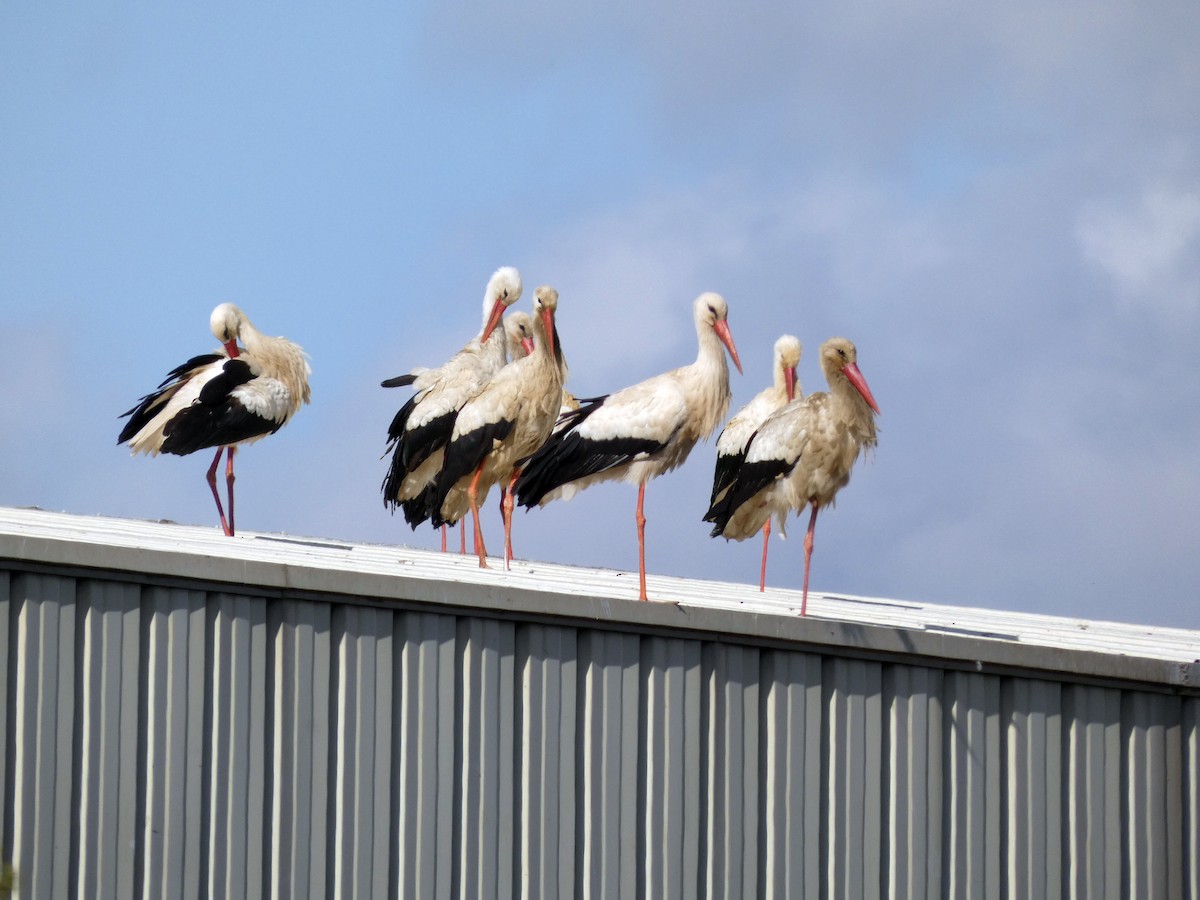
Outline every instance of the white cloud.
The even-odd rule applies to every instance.
[[[1165,328],[1193,327],[1200,318],[1200,186],[1179,187],[1158,183],[1147,186],[1135,199],[1125,203],[1115,200],[1093,202],[1080,213],[1077,228],[1077,239],[1085,261],[1110,279],[1116,300],[1123,309],[1150,312],[1160,318]]]

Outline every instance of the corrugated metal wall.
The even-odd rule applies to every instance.
[[[0,847],[15,866],[21,897],[381,896],[444,897],[1200,897],[1200,699],[1193,695],[966,671],[719,640],[263,596],[16,571],[0,573],[0,692],[3,763]]]

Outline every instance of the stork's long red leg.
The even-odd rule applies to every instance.
[[[440,528],[441,534],[441,552],[444,553],[447,551],[447,527],[444,523]]]
[[[512,519],[515,503],[513,497],[513,489],[521,469],[514,469],[507,486],[502,488],[501,497],[501,509],[504,521],[505,539],[505,569],[509,569],[513,554],[511,535]]]
[[[769,543],[769,539],[771,531],[771,520],[768,518],[762,529],[763,537],[763,547],[761,568],[760,581],[760,592],[765,592],[765,579],[767,564],[767,559]]]
[[[229,516],[228,520],[229,528],[228,532],[231,537],[234,533],[235,529],[234,518],[234,483],[235,479],[234,470],[234,459],[235,447],[230,445],[227,449],[227,457],[226,476],[228,496],[228,508]]]
[[[220,521],[223,531],[226,536],[233,536],[232,530],[226,519],[224,509],[216,485],[216,470],[221,458],[223,447],[219,447],[211,465],[207,472],[207,480],[213,495],[218,510]]]
[[[806,616],[806,607],[811,559],[813,547],[813,539],[819,506],[813,502],[812,510],[804,544],[805,554],[805,565],[803,585],[801,616]]]
[[[466,548],[466,522],[459,522],[460,538],[460,554],[465,555],[467,551]]]
[[[639,484],[636,516],[636,520],[639,548],[639,600],[647,601],[645,566],[644,532],[646,521],[644,514],[645,481]]]
[[[475,547],[481,568],[488,568],[486,561],[486,554],[481,527],[477,497],[478,491],[478,484],[481,477],[484,463],[480,463],[472,479],[467,491],[468,498],[473,520]]]

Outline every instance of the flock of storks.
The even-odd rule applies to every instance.
[[[709,438],[726,416],[731,398],[726,352],[741,372],[724,297],[704,292],[692,304],[699,348],[694,362],[602,397],[578,400],[565,389],[568,371],[555,322],[559,293],[548,285],[535,289],[532,315],[508,310],[523,294],[519,271],[503,266],[487,281],[481,331],[444,365],[384,380],[383,387],[409,386],[415,391],[390,422],[386,454],[391,459],[382,485],[384,503],[415,528],[426,521],[444,530],[471,512],[479,565],[488,566],[478,510],[493,485],[500,485],[507,567],[512,558],[511,526],[514,506],[537,507],[601,481],[621,479],[638,485],[639,598],[646,601],[644,496],[647,481],[684,463],[697,441]],[[875,445],[877,405],[857,365],[855,346],[846,338],[834,337],[820,346],[820,363],[830,391],[802,396],[795,376],[802,345],[786,334],[774,344],[773,384],[756,396],[726,424],[718,440],[713,488],[705,521],[713,524],[712,535],[741,540],[763,532],[760,590],[764,589],[772,517],[782,532],[788,513],[812,507],[806,534],[802,610],[805,614],[816,517],[844,486],[861,451]],[[310,398],[308,357],[293,341],[260,333],[238,307],[225,303],[213,310],[210,325],[222,349],[183,362],[129,412],[118,440],[137,453],[185,455],[206,448],[217,448],[207,475],[224,533],[234,535],[234,449],[279,430]],[[227,511],[216,483],[223,450],[226,454]]]

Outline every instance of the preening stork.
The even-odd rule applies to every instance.
[[[796,337],[785,334],[776,341],[773,350],[773,384],[759,393],[730,419],[717,439],[717,454],[710,508],[725,494],[745,459],[747,448],[754,433],[772,413],[794,400],[800,389],[795,370],[802,354],[802,345]],[[769,517],[762,528],[763,548],[760,575],[760,591],[765,590],[765,578],[771,523]]]
[[[443,464],[444,450],[453,431],[455,419],[463,405],[478,393],[507,362],[505,329],[496,329],[505,310],[520,298],[522,291],[521,275],[514,267],[502,267],[494,272],[487,284],[483,301],[483,320],[480,332],[446,363],[435,369],[422,369],[382,382],[383,387],[414,386],[415,392],[396,414],[389,427],[386,454],[391,453],[391,461],[381,487],[385,506],[392,509],[401,508],[408,523],[414,528],[428,518],[426,491],[431,489]]]
[[[639,599],[647,600],[645,580],[644,499],[646,482],[682,464],[698,440],[708,438],[726,414],[730,400],[729,372],[725,354],[726,349],[740,373],[741,366],[727,320],[728,308],[725,299],[716,293],[704,293],[694,301],[694,317],[699,346],[696,361],[606,396],[582,402],[577,410],[567,412],[550,438],[526,464],[515,485],[518,504],[530,508],[561,498],[568,499],[588,485],[611,479],[638,484],[636,519],[639,550]]]
[[[457,522],[470,509],[474,525],[475,547],[481,567],[487,567],[486,554],[479,518],[479,508],[491,486],[498,483],[507,489],[502,506],[505,531],[505,565],[511,561],[512,485],[519,472],[519,464],[545,442],[555,423],[562,403],[565,366],[555,324],[558,294],[554,287],[544,286],[536,288],[533,317],[535,352],[506,366],[474,397],[460,409],[428,509],[435,525]]]
[[[224,347],[218,352],[196,356],[172,370],[155,391],[141,398],[136,406],[121,415],[129,418],[118,438],[118,444],[128,443],[133,453],[187,455],[203,448],[218,448],[207,475],[225,535],[234,536],[234,452],[239,445],[252,443],[279,430],[310,398],[308,358],[300,347],[283,337],[267,336],[258,331],[239,308],[226,302],[214,308],[210,318],[211,331]],[[216,472],[223,450],[227,453],[226,471],[228,519],[216,486]]]
[[[522,311],[512,311],[503,317],[507,356],[511,362],[525,357],[534,351],[534,342],[532,320],[528,314]],[[460,519],[460,553],[466,555],[466,526]],[[442,553],[447,551],[447,525],[440,526]],[[507,492],[502,490],[501,511],[503,516],[504,501]],[[427,490],[433,489],[431,485]]]
[[[711,535],[743,540],[757,533],[773,515],[782,533],[788,511],[799,512],[811,504],[811,513],[805,540],[805,563],[801,615],[805,615],[815,523],[819,509],[833,504],[837,492],[848,483],[853,465],[862,450],[877,445],[875,416],[880,410],[857,365],[856,347],[844,338],[831,338],[820,347],[820,362],[831,390],[793,401],[768,417],[751,440],[744,461],[724,495],[714,501],[704,519],[715,524]]]

